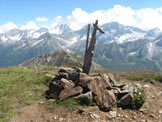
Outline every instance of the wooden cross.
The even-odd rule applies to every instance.
[[[88,26],[87,38],[86,43],[85,53],[83,65],[83,73],[89,74],[89,73],[91,66],[93,55],[95,47],[96,39],[96,33],[98,29],[103,35],[104,33],[104,31],[100,28],[98,26],[98,20],[96,20],[95,24],[93,24],[94,27],[91,40],[90,45],[89,43],[89,39],[90,27],[90,23]]]

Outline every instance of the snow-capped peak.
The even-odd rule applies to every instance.
[[[57,23],[55,24],[49,29],[49,33],[54,34],[62,34],[62,33],[71,31],[70,27],[66,24]]]

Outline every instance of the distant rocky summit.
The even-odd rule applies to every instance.
[[[53,53],[45,54],[37,56],[31,59],[26,61],[23,63],[21,64],[25,66],[26,65],[42,65],[57,66],[73,65],[76,66],[74,65],[78,66],[81,65],[81,61],[82,61],[81,57],[80,57],[73,52],[69,50],[60,50],[62,51],[57,51]]]
[[[68,50],[62,50],[47,54],[40,55],[33,58],[22,63],[21,65],[25,66],[32,65],[36,65],[36,66],[40,65],[55,66],[67,66],[80,67],[81,69],[83,61],[82,57],[81,57],[72,51],[67,49]],[[92,65],[92,69],[95,70],[103,70],[103,68],[99,65],[93,62]]]

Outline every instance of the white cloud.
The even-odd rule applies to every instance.
[[[62,16],[58,16],[54,18],[54,21],[51,25],[51,27],[54,27],[61,23],[62,19]]]
[[[114,7],[109,9],[105,11],[97,11],[90,13],[88,13],[84,11],[80,8],[76,8],[76,9],[72,11],[72,15],[71,15],[67,17],[69,26],[74,30],[78,30],[79,29],[85,25],[89,23],[94,23],[96,19],[98,19],[100,25],[106,23],[111,22],[115,22],[115,21],[125,25],[136,26],[145,29],[149,29],[153,28],[158,27],[162,29],[162,8],[158,8],[154,9],[150,8],[146,8],[137,10],[133,10],[132,8],[128,7],[124,7],[120,5],[115,5]]]
[[[40,28],[32,21],[29,22],[25,25],[20,28],[20,29],[24,30],[28,30],[32,29],[36,30]]]
[[[55,19],[55,21],[61,21],[62,20],[62,16],[57,16]]]
[[[59,28],[58,27],[59,24],[62,24],[62,16],[58,16],[54,18],[54,21],[51,25],[51,27],[49,27],[49,32],[55,34],[60,34],[61,32]]]
[[[142,9],[136,12],[137,18],[138,20],[139,18],[138,26],[142,28],[148,29],[158,27],[162,29],[162,8],[155,9],[149,8],[144,8],[146,9]]]
[[[127,25],[139,27],[143,29],[150,29],[158,27],[159,28],[162,30],[162,8],[154,8],[156,9],[149,8],[145,8],[137,10],[135,10],[129,7],[125,7],[120,5],[115,5],[114,7],[107,10],[100,10],[89,13],[85,11],[80,8],[77,8],[73,10],[71,15],[67,16],[68,24],[73,30],[77,30],[90,23],[94,23],[97,18],[99,21],[99,25],[110,22],[118,22],[122,24]],[[14,23],[10,22],[8,22],[8,23],[1,26],[0,27],[0,33],[6,32],[17,27]],[[24,29],[22,30],[29,29],[39,29],[39,28],[32,20],[25,25],[24,25],[19,29]],[[59,16],[55,17],[53,22],[49,28],[55,28],[58,24],[62,23],[62,16]],[[40,17],[36,18],[36,21],[48,21],[48,18],[44,17]]]
[[[17,25],[11,22],[9,22],[1,26],[0,27],[0,33],[8,32],[9,31],[13,29],[17,29]]]
[[[44,17],[40,17],[36,18],[36,21],[43,22],[44,21],[48,21],[48,18]]]

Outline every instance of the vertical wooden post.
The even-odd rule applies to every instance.
[[[85,54],[86,54],[89,46],[89,39],[90,27],[92,25],[88,24],[87,39],[86,42]]]
[[[101,33],[105,33],[98,27],[98,21],[97,19],[94,25],[93,23],[94,27],[91,39],[89,46],[87,46],[88,44],[86,41],[86,47],[85,51],[86,49],[85,53],[83,67],[83,73],[89,74],[91,66],[93,56],[94,52],[95,45],[96,41],[96,33],[98,29]],[[87,37],[89,37],[89,31],[87,34]]]
[[[83,67],[85,67],[84,65],[86,61],[86,55],[88,50],[89,44],[89,38],[90,28],[90,24],[88,24],[87,39],[86,42],[85,53],[84,58]],[[85,68],[83,68],[83,69],[84,69]]]

